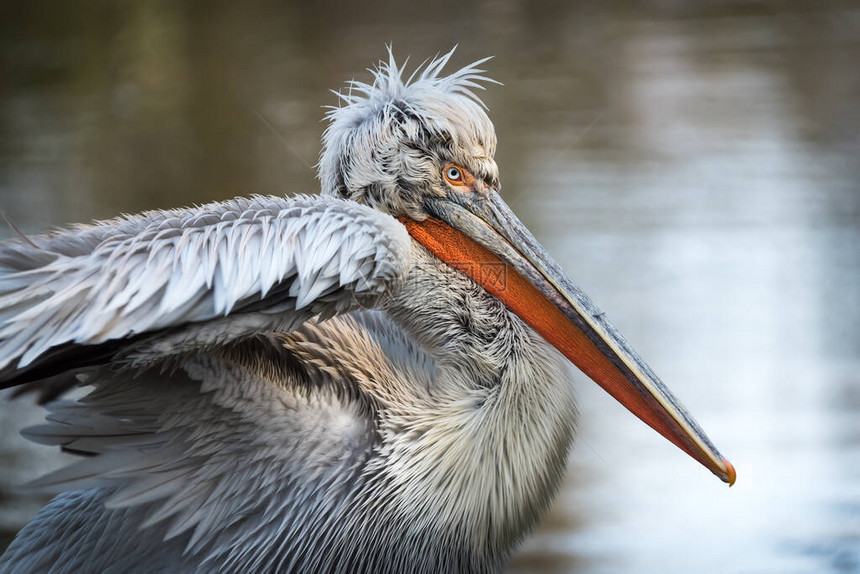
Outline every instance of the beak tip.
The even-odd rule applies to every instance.
[[[723,480],[728,483],[729,487],[733,486],[736,481],[736,472],[734,466],[726,459],[722,460],[727,470],[726,475]]]

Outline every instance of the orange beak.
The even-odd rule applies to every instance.
[[[736,475],[733,467],[717,450],[681,404],[659,380],[583,293],[573,286],[497,195],[493,193],[495,211],[508,210],[485,217],[474,214],[474,210],[445,202],[434,205],[431,211],[455,222],[465,233],[446,222],[432,217],[420,222],[404,217],[400,218],[413,238],[440,259],[470,277],[502,302],[587,375],[635,415],[730,485],[734,483]],[[496,229],[503,217],[508,218],[505,236]]]

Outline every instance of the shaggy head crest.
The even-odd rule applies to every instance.
[[[447,160],[469,164],[472,157],[483,158],[493,165],[483,169],[489,177],[497,177],[493,156],[496,148],[495,130],[475,89],[485,89],[481,83],[498,83],[484,75],[479,66],[491,58],[484,58],[448,75],[441,75],[454,50],[421,65],[404,80],[404,65],[399,67],[389,47],[389,58],[370,71],[373,75],[373,84],[353,80],[348,82],[346,93],[335,92],[342,104],[331,108],[327,114],[328,126],[323,136],[323,148],[319,164],[319,176],[323,193],[340,195],[390,211],[409,211],[409,196],[430,192],[422,183],[438,180],[438,162]]]

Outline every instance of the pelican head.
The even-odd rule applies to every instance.
[[[331,109],[328,115],[330,123],[323,137],[323,148],[319,167],[323,193],[337,194],[395,215],[405,215],[423,221],[429,214],[426,204],[429,198],[447,199],[458,193],[499,191],[498,168],[493,158],[497,146],[494,127],[483,106],[472,90],[482,81],[491,82],[479,67],[485,60],[478,61],[448,76],[439,75],[453,52],[432,61],[405,82],[402,77],[403,71],[391,54],[388,62],[381,62],[374,75],[373,85],[353,80],[346,94],[338,94],[345,105]]]
[[[353,199],[400,218],[414,239],[445,264],[458,269],[485,288],[631,412],[730,485],[735,481],[735,469],[718,451],[681,404],[584,293],[578,288],[501,199],[498,167],[494,159],[497,141],[494,127],[474,89],[493,81],[482,74],[483,59],[445,76],[442,72],[454,50],[420,67],[406,79],[392,54],[373,71],[373,84],[352,80],[346,93],[339,93],[341,105],[330,110],[319,167],[322,193]],[[480,270],[487,265],[504,265],[504,278]]]

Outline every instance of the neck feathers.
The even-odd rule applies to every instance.
[[[556,493],[566,467],[567,455],[572,442],[575,413],[568,365],[561,355],[501,303],[464,275],[436,259],[420,245],[413,243],[415,263],[403,289],[385,304],[389,316],[432,357],[438,368],[424,412],[414,421],[422,427],[410,452],[418,458],[403,462],[412,469],[425,468],[420,493],[435,492],[433,510],[439,522],[461,529],[474,545],[494,555],[505,555],[533,527]]]

